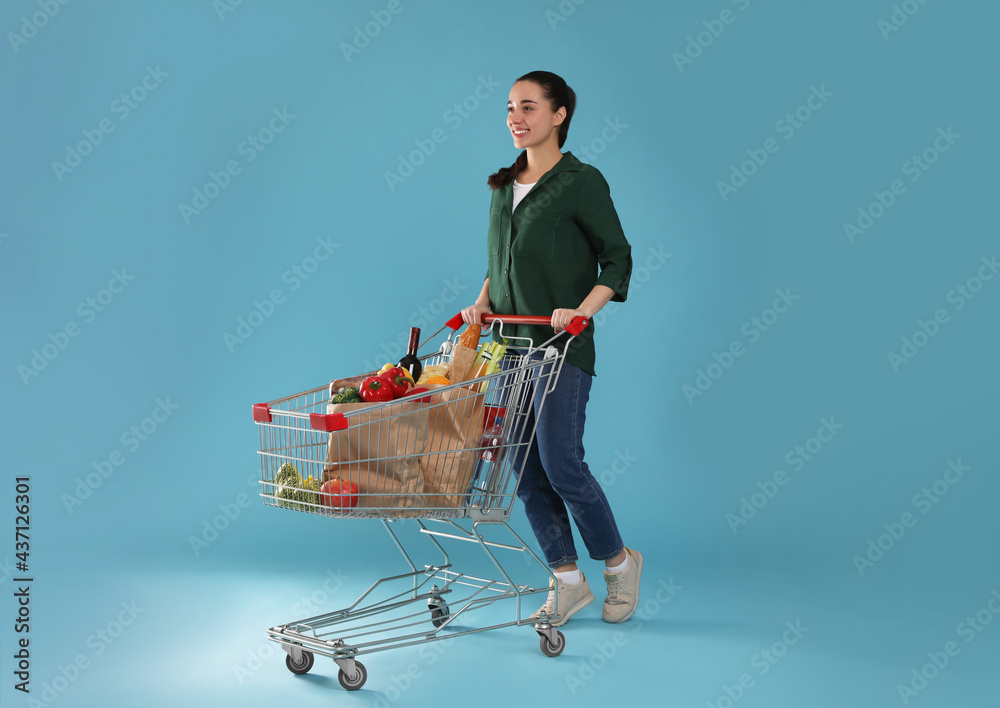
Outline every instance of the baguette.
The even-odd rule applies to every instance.
[[[469,326],[462,334],[458,342],[458,344],[474,350],[478,349],[482,329],[481,325],[475,324]]]

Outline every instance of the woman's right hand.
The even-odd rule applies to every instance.
[[[482,314],[493,314],[488,305],[482,305],[477,303],[466,308],[461,311],[462,317],[464,322],[469,325],[476,324],[482,324]]]

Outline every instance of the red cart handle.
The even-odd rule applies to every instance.
[[[310,428],[326,432],[332,432],[347,429],[349,424],[345,415],[341,413],[309,413]],[[264,403],[253,404],[253,420],[262,423],[273,423],[273,418],[271,408],[268,404]]]
[[[529,316],[485,314],[482,317],[482,324],[489,324],[498,321],[516,325],[550,325],[552,317],[540,316]],[[564,330],[573,335],[579,335],[588,325],[589,321],[587,317],[579,316],[574,318]],[[449,320],[446,325],[455,331],[465,323],[460,312]]]

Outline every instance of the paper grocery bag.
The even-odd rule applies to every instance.
[[[434,509],[461,507],[477,462],[477,447],[483,431],[484,394],[463,387],[449,390],[444,385],[430,384],[427,397],[402,398],[380,409],[369,403],[327,404],[327,412],[348,414],[348,429],[330,433],[323,481],[338,477],[352,481],[359,486],[359,507],[377,510],[391,516],[420,516],[424,512],[432,516]],[[473,359],[459,352],[459,367],[471,368]],[[354,383],[350,378],[332,382],[331,389],[338,390],[345,382]]]
[[[475,469],[478,457],[477,447],[483,432],[483,415],[485,395],[463,387],[434,394],[427,410],[427,431],[421,463],[425,495],[423,499],[428,507],[458,507],[464,503],[467,489]],[[428,388],[434,390],[447,387],[429,384]]]
[[[447,377],[451,383],[457,383],[466,381],[472,377],[472,370],[476,359],[478,355],[478,350],[461,345],[455,345],[452,352],[452,355],[447,374]]]
[[[342,413],[349,416],[347,429],[330,433],[323,480],[339,477],[353,482],[359,486],[359,507],[377,509],[404,509],[420,506],[424,487],[420,460],[426,441],[428,411],[425,404],[402,399],[377,409],[378,404],[361,403],[327,404],[327,413]]]

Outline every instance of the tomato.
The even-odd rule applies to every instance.
[[[349,480],[344,480],[340,478],[336,478],[328,481],[323,484],[320,490],[320,500],[323,505],[333,507],[355,507],[358,503],[358,496],[359,489],[357,484]]]

